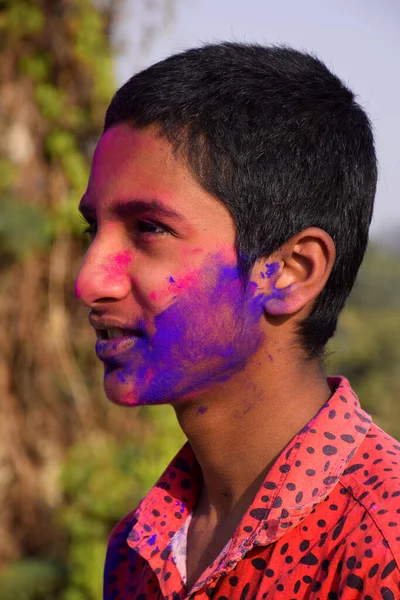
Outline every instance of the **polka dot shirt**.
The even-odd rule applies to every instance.
[[[277,459],[229,542],[191,589],[187,590],[172,551],[174,537],[191,514],[198,498],[202,480],[200,468],[187,442],[137,509],[125,517],[115,528],[110,537],[105,567],[104,600],[181,600],[185,599],[246,600],[276,599],[283,600],[400,600],[400,444],[371,422],[370,416],[363,411],[347,380],[338,377],[328,380],[334,394],[305,428],[297,434]]]

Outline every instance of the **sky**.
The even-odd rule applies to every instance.
[[[117,82],[121,84],[137,71],[175,52],[207,42],[231,40],[264,43],[281,43],[316,53],[358,96],[358,100],[368,113],[374,127],[379,166],[379,182],[371,231],[377,235],[396,227],[400,229],[400,153],[397,146],[400,138],[400,0],[175,0],[173,10],[156,10],[146,13],[139,3],[126,0],[124,12],[117,30],[117,37],[123,48],[116,62]],[[152,35],[143,36],[151,24],[155,24]],[[148,43],[144,45],[138,42],[142,37],[147,37]],[[164,0],[158,0],[158,5],[162,6]]]

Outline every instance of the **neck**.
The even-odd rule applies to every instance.
[[[178,420],[193,449],[203,474],[202,502],[222,520],[235,508],[242,507],[243,512],[251,502],[270,467],[287,444],[308,422],[318,411],[328,399],[331,393],[319,362],[315,361],[299,364],[297,370],[286,360],[283,364],[257,365],[247,365],[246,369],[223,384],[189,402],[175,406]],[[286,364],[290,365],[290,375],[281,375],[288,371]]]

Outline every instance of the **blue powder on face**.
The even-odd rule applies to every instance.
[[[118,381],[122,383],[126,383],[126,379],[122,371],[119,370],[118,373],[117,378],[118,376]]]
[[[208,407],[199,407],[198,411],[196,411],[200,414],[204,414],[208,409]]]
[[[173,277],[171,275],[168,279],[171,283],[175,283],[175,281]]]
[[[279,264],[278,262],[274,262],[276,263],[266,264],[267,270],[267,278],[269,278],[276,273],[279,269]]]
[[[257,350],[263,339],[261,321],[266,302],[274,298],[283,298],[283,290],[274,289],[270,297],[258,292],[252,282],[244,289],[237,267],[224,266],[218,256],[214,256],[199,274],[199,281],[183,293],[177,301],[155,318],[156,333],[150,337],[146,335],[138,339],[132,351],[117,364],[118,357],[106,364],[106,377],[117,369],[117,377],[121,382],[123,377],[131,388],[133,397],[128,402],[134,404],[169,403],[209,386],[214,382],[225,381],[244,367],[250,356]],[[267,266],[266,276],[280,267],[278,262]]]
[[[271,278],[274,274],[278,272],[279,268],[279,262],[275,262],[273,263],[267,263],[265,264],[266,268],[266,272],[261,272],[261,277],[264,278]]]
[[[147,542],[150,545],[154,545],[157,537],[157,534],[155,534],[149,538]]]

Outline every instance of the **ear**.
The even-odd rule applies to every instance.
[[[336,255],[335,246],[331,237],[322,229],[313,227],[304,230],[292,238],[266,261],[257,261],[252,272],[252,281],[256,282],[258,291],[263,293],[265,297],[264,309],[266,313],[276,316],[293,314],[313,303],[324,287],[332,270]]]

